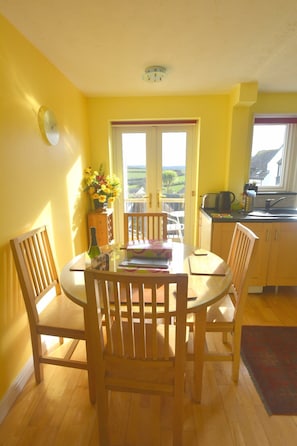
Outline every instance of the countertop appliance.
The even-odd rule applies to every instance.
[[[230,212],[231,210],[231,205],[234,201],[235,199],[235,195],[233,192],[229,191],[221,191],[218,195],[218,203],[217,208],[219,212]]]
[[[205,209],[211,209],[215,210],[217,208],[217,204],[218,194],[216,193],[207,193],[202,196],[202,202],[201,207]]]

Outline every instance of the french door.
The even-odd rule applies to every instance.
[[[138,125],[132,126],[114,125],[112,134],[113,140],[113,170],[119,176],[122,186],[122,195],[123,199],[118,201],[115,216],[115,225],[116,239],[123,240],[123,225],[120,217],[125,212],[167,212],[168,216],[167,235],[173,239],[195,244],[195,230],[196,200],[195,196],[196,184],[197,162],[196,152],[194,148],[194,137],[196,125],[192,124],[155,125]]]

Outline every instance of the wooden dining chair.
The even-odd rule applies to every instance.
[[[186,318],[188,278],[186,274],[140,274],[116,273],[93,270],[85,270],[85,279],[88,317],[87,321],[89,334],[94,343],[93,351],[95,367],[97,411],[100,445],[109,446],[109,432],[110,424],[108,404],[108,391],[113,390],[123,392],[169,395],[173,397],[173,446],[182,446],[184,382],[187,332]],[[171,325],[171,320],[176,317],[176,325]]]
[[[166,211],[161,213],[124,213],[124,243],[126,244],[130,242],[148,240],[167,240],[167,215]]]
[[[217,332],[222,333],[222,340],[226,348],[221,352],[213,351],[209,351],[206,344],[206,348],[204,360],[209,361],[232,361],[232,378],[237,383],[239,375],[242,322],[245,304],[248,293],[249,276],[252,257],[255,251],[256,245],[258,238],[251,230],[240,223],[236,223],[231,243],[227,261],[232,273],[232,283],[228,294],[207,309],[206,332]],[[188,357],[191,359],[192,355],[192,343],[190,340]],[[231,343],[228,342],[228,334],[231,334]],[[193,322],[188,319],[191,328],[193,329]]]
[[[89,367],[87,361],[73,360],[72,356],[79,342],[86,339],[83,309],[68,298],[62,293],[46,227],[43,226],[25,233],[20,236],[10,240],[11,247],[21,288],[27,313],[29,323],[33,356],[34,368],[36,382],[40,383],[43,379],[43,363],[89,370]],[[43,336],[51,336],[59,338],[59,344],[63,343],[63,338],[68,338],[73,341],[64,344],[69,346],[64,356],[50,355],[43,340]],[[91,386],[92,381],[89,374],[89,385],[90,399],[94,403],[94,393]]]

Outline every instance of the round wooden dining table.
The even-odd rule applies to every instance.
[[[194,351],[192,356],[194,363],[193,400],[197,402],[201,402],[202,385],[203,365],[207,308],[224,296],[229,289],[232,281],[232,275],[230,269],[225,261],[213,253],[202,249],[194,249],[182,243],[172,242],[172,259],[169,265],[169,273],[188,273],[188,296],[187,309],[188,313],[194,315]],[[63,268],[61,272],[60,279],[61,285],[65,295],[77,304],[83,307],[85,314],[87,313],[87,301],[84,280],[84,270],[90,266],[90,260],[85,252],[70,260]],[[106,247],[106,251],[109,255],[109,270],[113,271],[117,271],[119,264],[125,259],[126,251],[117,245]],[[86,336],[88,336],[88,328],[86,325]]]

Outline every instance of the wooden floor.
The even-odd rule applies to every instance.
[[[297,416],[268,416],[243,363],[241,364],[239,384],[234,384],[231,379],[231,363],[206,363],[204,373],[202,403],[198,405],[191,402],[191,363],[187,367],[187,380],[185,397],[184,446],[292,446],[297,444]],[[43,383],[36,386],[33,376],[0,427],[0,446],[93,446],[98,445],[95,409],[89,402],[86,372],[51,366],[45,366],[45,379]],[[147,396],[112,393],[110,402],[113,424],[113,429],[111,434],[112,446],[169,446],[171,442],[171,400]],[[277,295],[272,287],[260,295],[249,295],[245,316],[245,324],[254,325],[297,325],[297,288],[280,288]],[[217,339],[213,336],[211,340],[215,346]]]

